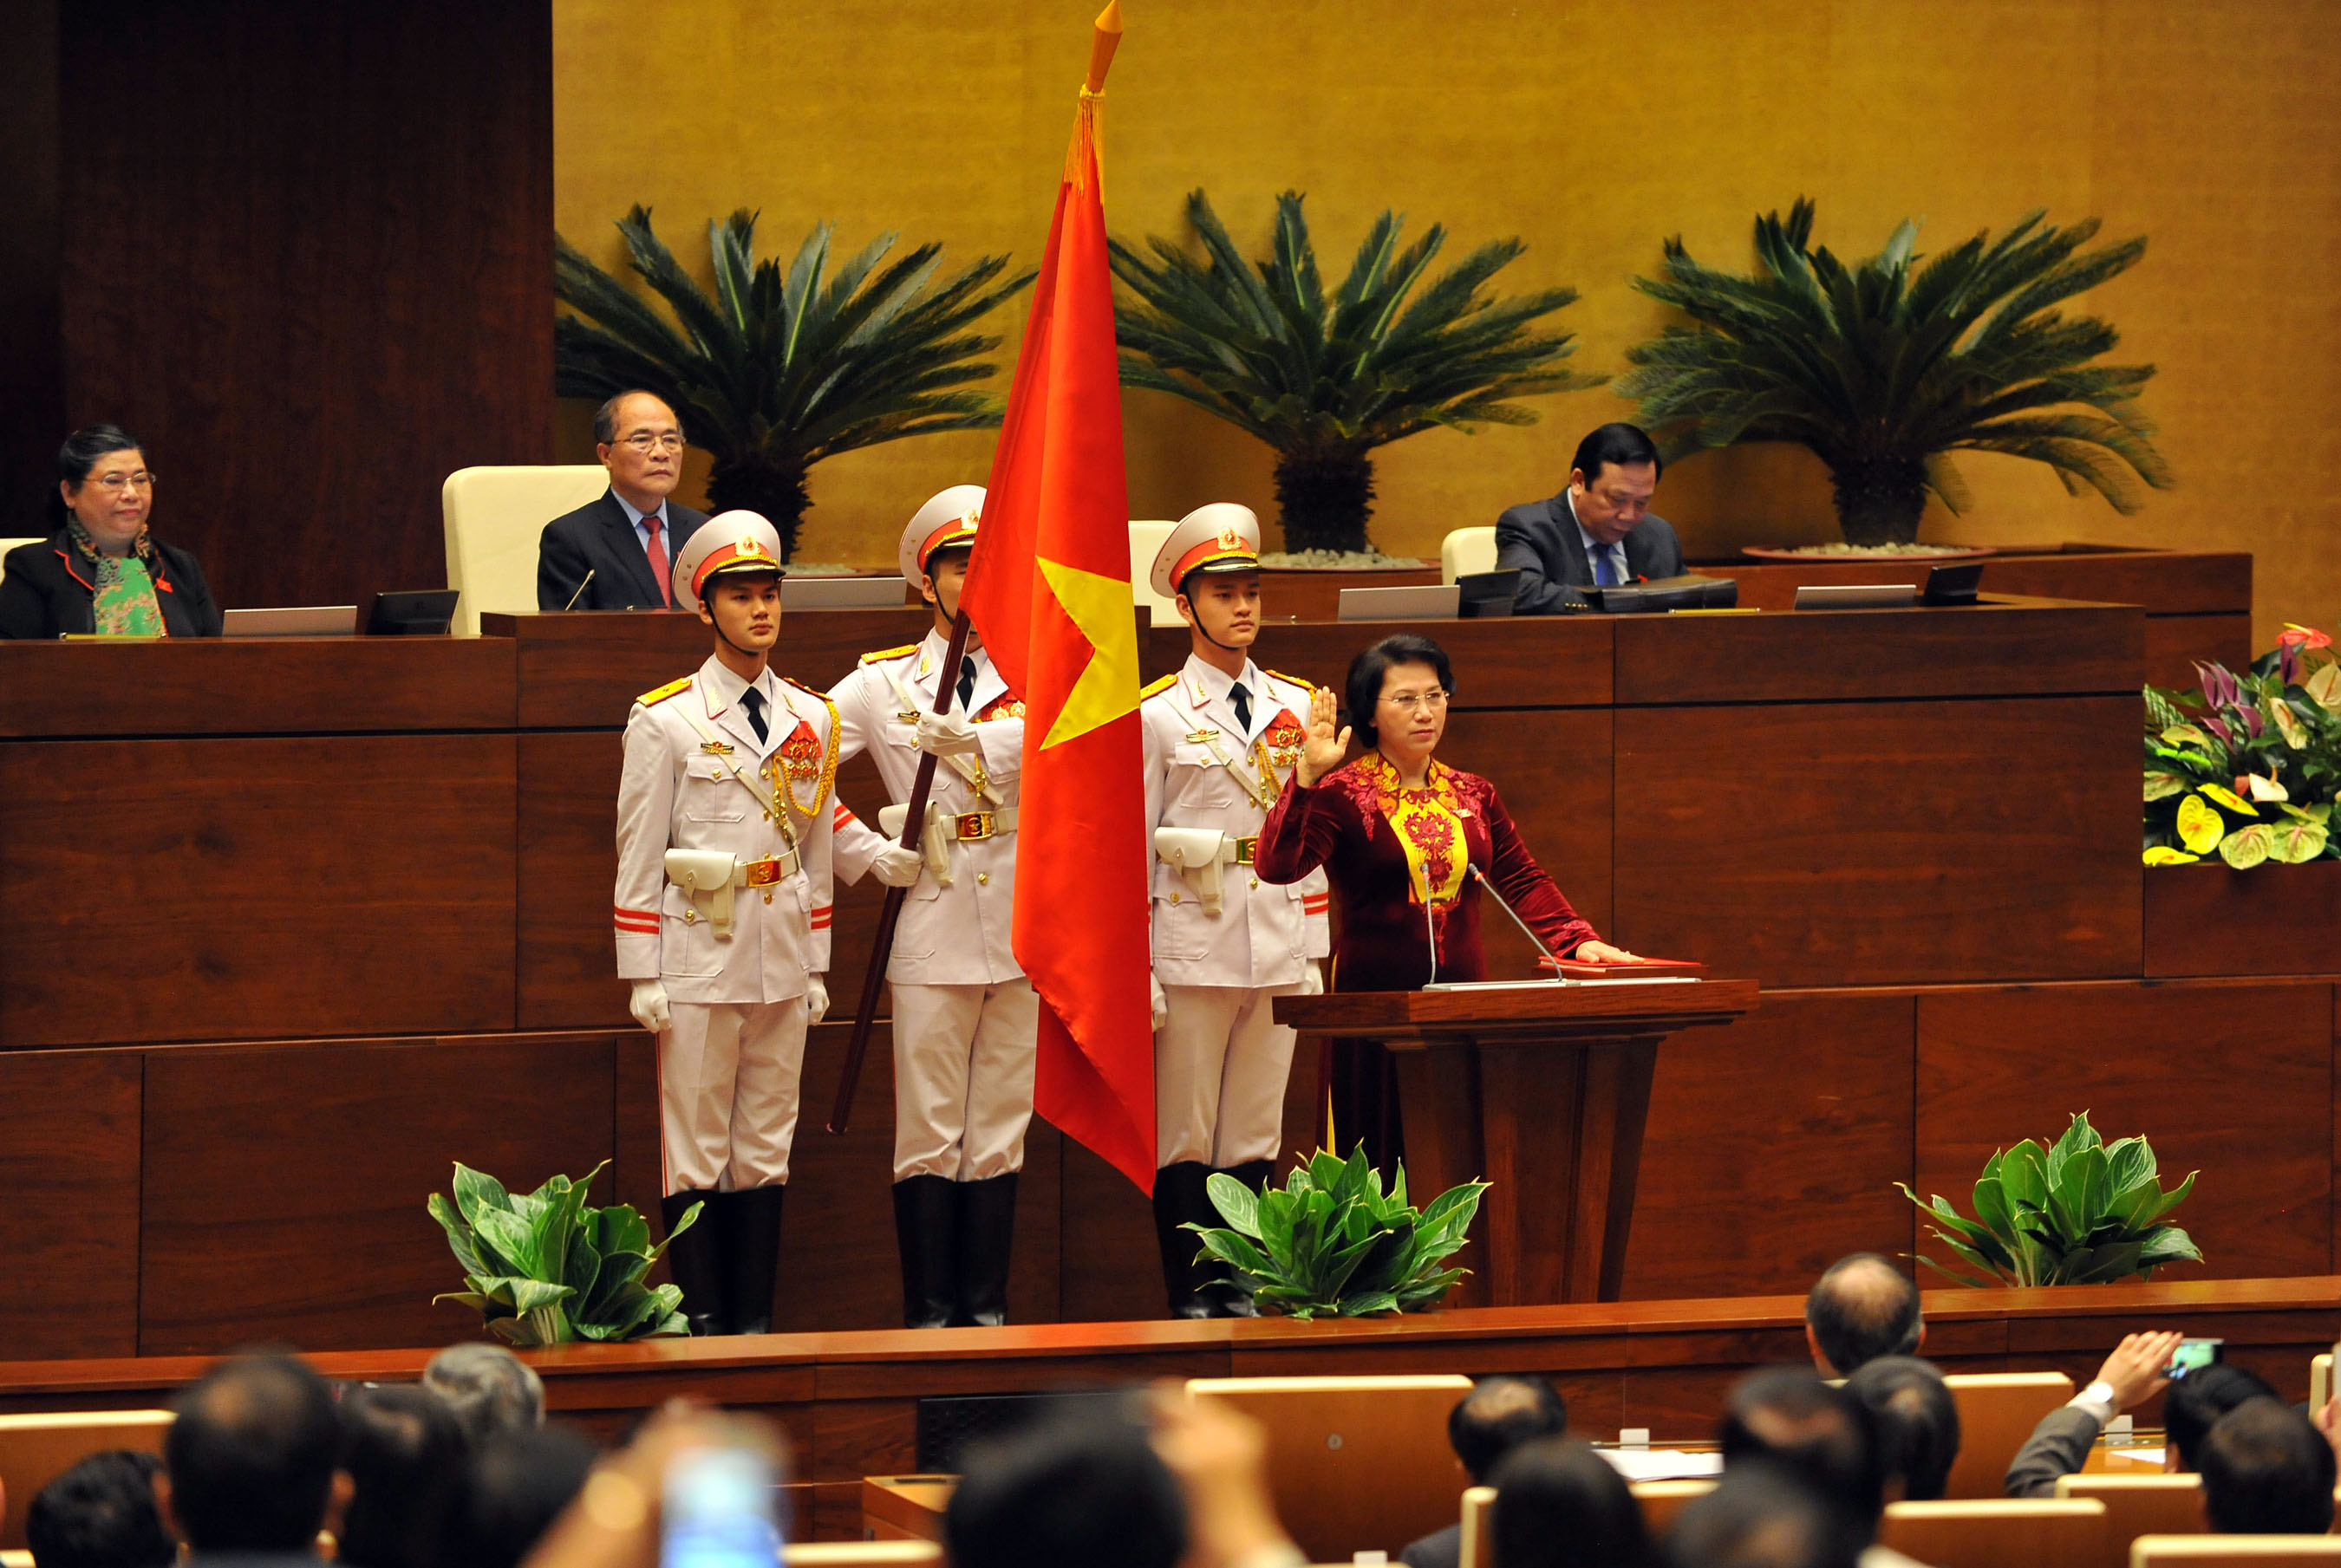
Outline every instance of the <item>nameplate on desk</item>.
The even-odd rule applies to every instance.
[[[1800,585],[1796,590],[1793,608],[1798,610],[1832,609],[1908,606],[1916,601],[1918,589],[1912,583]]]
[[[1386,621],[1459,619],[1462,590],[1458,584],[1340,589],[1337,600],[1337,620],[1342,621]]]

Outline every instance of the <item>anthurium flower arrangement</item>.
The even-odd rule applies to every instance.
[[[2292,864],[2341,856],[2329,822],[2341,785],[2341,658],[2329,633],[2288,623],[2274,649],[2240,675],[2216,663],[2197,663],[2199,691],[2145,687],[2144,856],[2147,866],[2188,865],[2215,854],[2238,870],[2273,860]]]

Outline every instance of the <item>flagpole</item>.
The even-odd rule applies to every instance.
[[[849,1040],[839,1087],[825,1130],[839,1136],[848,1132],[850,1115],[874,1022],[874,1011],[890,958],[895,930],[908,888],[895,886],[887,890]],[[910,797],[900,843],[903,848],[919,849],[938,760],[934,753],[921,752]],[[971,620],[963,607],[955,614],[932,711],[939,717],[948,714],[956,688],[956,678],[971,632]]]

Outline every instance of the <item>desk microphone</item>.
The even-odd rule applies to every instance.
[[[1559,968],[1560,961],[1495,888],[1492,882],[1477,865],[1467,865],[1469,873],[1529,939],[1545,959],[1552,965],[1556,981],[1564,984],[1570,983]]]
[[[564,611],[573,609],[596,574],[595,569],[590,569],[567,603],[562,607]]]
[[[1432,913],[1431,886],[1428,863],[1423,866],[1422,878],[1423,898],[1426,914],[1426,943],[1430,959],[1430,972],[1425,987],[1436,984],[1438,972],[1438,951]]]

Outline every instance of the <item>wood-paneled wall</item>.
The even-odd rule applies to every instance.
[[[304,0],[31,0],[11,9],[10,54],[45,90],[10,108],[12,164],[29,160],[27,231],[9,243],[1,345],[47,350],[24,360],[5,352],[9,436],[0,483],[0,533],[37,532],[55,451],[69,427],[106,420],[130,428],[162,479],[153,520],[158,535],[195,551],[224,606],[360,601],[374,590],[433,587],[444,581],[438,487],[449,471],[466,465],[551,459],[552,21],[549,0],[413,0],[395,5],[319,5]]]

